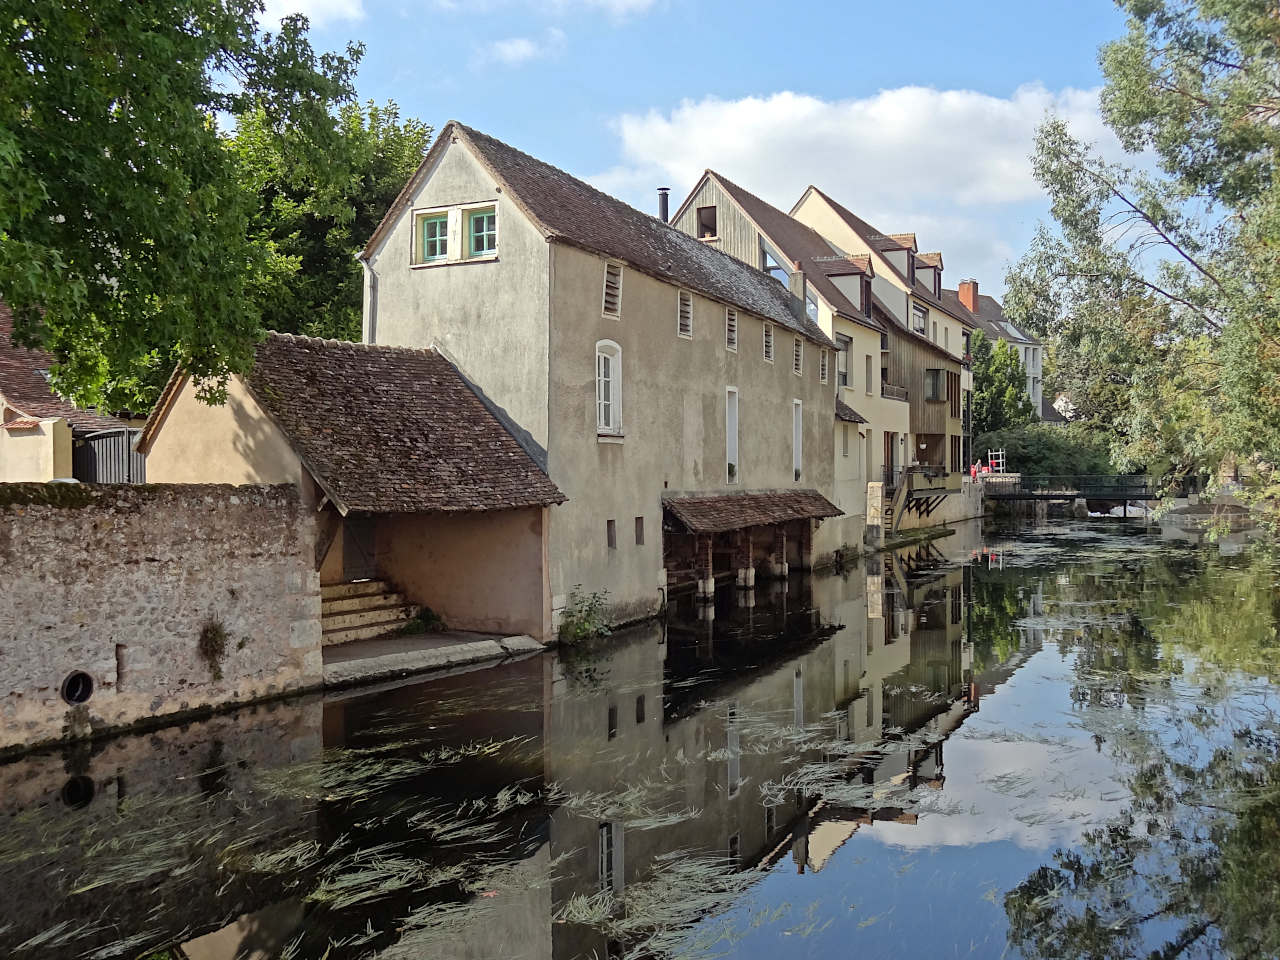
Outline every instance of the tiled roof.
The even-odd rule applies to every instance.
[[[7,304],[0,302],[0,395],[9,406],[34,419],[64,418],[76,434],[125,428],[127,424],[119,419],[76,407],[53,392],[42,372],[54,365],[54,358],[46,352],[17,346],[12,343],[13,320],[11,311]]]
[[[450,120],[418,170],[404,187],[363,251],[367,258],[398,215],[425,172],[435,161],[436,151],[456,137],[469,145],[522,210],[548,238],[626,262],[636,269],[780,324],[827,347],[835,345],[805,313],[804,305],[774,278],[597,189],[559,169],[465,125]]]
[[[976,313],[968,310],[960,299],[957,290],[944,288],[942,292],[944,301],[954,309],[963,310],[970,319],[972,324],[986,333],[988,337],[1003,339],[1026,344],[1037,344],[1041,342],[1023,333],[1005,319],[1001,305],[994,297],[979,293],[977,306],[980,310]]]
[[[915,250],[917,245],[916,236],[914,233],[900,233],[898,234],[891,234],[887,236],[902,248]]]
[[[23,417],[19,417],[4,423],[0,426],[7,431],[17,431],[35,429],[40,426],[41,420],[33,418]]]
[[[858,272],[852,268],[853,262],[839,258],[843,263],[843,273],[830,273],[828,265],[838,252],[816,231],[710,169],[707,174],[715,179],[725,191],[768,238],[778,247],[781,254],[794,263],[798,263],[806,275],[806,279],[834,310],[849,318],[879,329],[879,325],[865,316],[828,277],[839,275],[848,275]],[[866,261],[869,268],[869,256]]]
[[[902,234],[887,236],[816,187],[810,187],[867,245],[881,252],[909,248],[899,238],[909,238],[913,247],[915,234]],[[959,313],[944,304],[927,286],[917,279],[914,285],[909,285],[905,274],[888,258],[884,258],[885,264],[902,285],[910,288],[914,296],[965,323],[972,323],[971,314],[967,311]]]
[[[1042,394],[1040,416],[1042,421],[1049,423],[1064,423],[1068,422],[1067,418],[1054,406],[1054,401],[1049,394]]]
[[[941,252],[916,253],[917,265],[942,269],[943,265]]]
[[[858,413],[850,406],[838,397],[836,401],[835,412],[836,419],[848,422],[859,423],[868,423],[869,421]]]
[[[556,504],[566,499],[536,461],[534,443],[437,351],[360,344],[272,333],[260,345],[246,382],[257,401],[285,434],[297,454],[330,498],[344,510],[384,513],[481,511]]]
[[[856,275],[874,276],[874,272],[869,255],[850,255],[810,258],[810,262],[814,264],[824,274],[829,277]]]
[[[697,496],[664,496],[663,505],[692,533],[719,533],[753,526],[785,523],[792,520],[841,516],[842,512],[816,490],[800,489],[785,491],[767,491]]]

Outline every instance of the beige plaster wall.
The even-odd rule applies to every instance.
[[[552,603],[558,609],[575,583],[589,590],[608,589],[617,620],[655,612],[662,598],[662,494],[679,492],[814,488],[829,495],[833,486],[834,386],[820,383],[818,345],[804,340],[803,376],[792,374],[792,333],[775,327],[775,363],[762,360],[762,319],[739,312],[739,350],[726,350],[724,305],[693,293],[693,339],[677,337],[677,287],[628,268],[624,270],[621,318],[602,317],[600,306],[605,260],[559,243],[552,248],[553,291],[550,474],[569,500],[552,511],[550,544]],[[597,437],[595,403],[595,346],[606,338],[622,346],[622,441],[602,441]],[[739,389],[739,480],[729,485],[725,465],[726,386]],[[792,469],[792,398],[803,401],[802,479],[795,481]],[[616,521],[617,549],[607,547],[606,523]],[[644,517],[645,544],[635,544],[635,517]]]
[[[44,482],[57,478],[68,478],[72,477],[71,431],[64,419],[47,419],[40,421],[39,427],[29,430],[10,431],[0,429],[0,482]]]
[[[426,605],[439,614],[450,628],[508,634],[527,634],[539,640],[549,639],[551,618],[546,578],[546,510],[541,508],[461,514],[393,515],[379,517],[376,533],[377,564],[381,573],[396,584],[412,602]]]
[[[21,485],[0,489],[0,569],[5,570],[5,589],[0,594],[0,748],[79,736],[143,719],[208,706],[248,701],[321,682],[319,579],[313,571],[314,521],[294,486],[136,485]],[[59,695],[64,678],[74,670],[90,674],[96,689],[87,703],[71,707]],[[221,623],[228,641],[216,667],[200,655],[201,630],[209,622]]]
[[[230,484],[283,483],[301,484],[304,470],[284,435],[258,405],[239,377],[233,377],[228,385],[226,402],[215,407],[197,400],[195,385],[188,380],[173,401],[146,454],[148,481],[154,483],[226,483]]]
[[[413,347],[440,346],[482,389],[545,448],[548,435],[548,244],[538,229],[525,217],[464,145],[449,144],[370,261],[371,276],[365,283],[364,341]],[[413,210],[487,202],[495,204],[499,223],[496,259],[412,266]],[[597,309],[602,295],[596,290]]]

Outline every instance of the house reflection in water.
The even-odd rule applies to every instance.
[[[273,955],[290,942],[296,955],[557,958],[615,956],[646,928],[645,917],[628,917],[629,906],[679,911],[681,900],[705,904],[708,890],[726,891],[722,908],[765,870],[787,863],[799,873],[820,872],[855,832],[883,821],[914,823],[915,791],[943,786],[943,742],[976,705],[965,632],[967,569],[946,561],[937,549],[923,546],[832,577],[792,579],[752,591],[731,589],[718,594],[712,617],[704,605],[675,601],[668,619],[632,629],[596,649],[573,649],[485,671],[333,696],[301,706],[277,705],[276,725],[293,710],[309,737],[267,736],[256,758],[241,739],[220,766],[234,779],[253,772],[278,788],[228,782],[231,807],[255,804],[287,819],[271,830],[252,829],[255,857],[297,861],[270,879],[222,862],[205,890],[169,879],[146,891],[107,887],[98,891],[116,927],[75,943],[76,952],[147,933],[139,947],[158,948],[171,936],[171,956],[214,960]],[[50,906],[0,935],[6,956],[30,937],[83,913],[83,902],[48,878],[29,887]],[[207,728],[187,729],[186,769],[155,769],[143,792],[161,793],[201,783]],[[123,741],[86,761],[85,776],[107,783]],[[113,815],[109,797],[61,816]],[[695,861],[717,869],[673,875]],[[47,878],[48,860],[22,867]],[[20,763],[4,771],[20,782]]]

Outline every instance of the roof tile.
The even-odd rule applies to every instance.
[[[566,500],[535,457],[545,456],[531,439],[437,351],[360,344],[274,333],[261,344],[246,383],[261,406],[272,417],[325,491],[346,510],[381,513],[478,511],[552,505]]]
[[[843,515],[841,511],[815,489],[799,489],[783,491],[756,491],[714,495],[664,496],[663,505],[692,533],[711,533],[725,532],[752,526],[777,524],[799,519],[833,517]]]

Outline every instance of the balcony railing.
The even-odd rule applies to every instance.
[[[888,492],[896,490],[902,478],[902,468],[893,466],[882,466],[882,475],[885,491]]]
[[[881,397],[903,401],[908,401],[908,392],[906,388],[881,381]]]

